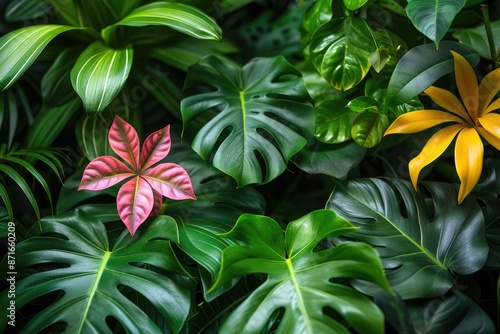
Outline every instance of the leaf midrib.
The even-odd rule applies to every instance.
[[[92,302],[94,296],[97,291],[98,286],[103,273],[106,267],[108,261],[111,255],[111,252],[107,251],[106,250],[103,257],[100,265],[96,274],[96,277],[88,297],[88,301],[79,326],[77,333],[81,333],[84,326],[85,321],[87,318],[88,313],[91,307]]]
[[[312,326],[312,325],[308,316],[307,310],[305,305],[304,303],[304,299],[301,292],[299,283],[298,283],[293,264],[291,259],[287,258],[285,261],[290,274],[290,278],[296,293],[298,304],[301,312],[304,316],[305,321],[308,329],[308,333],[313,333]]]

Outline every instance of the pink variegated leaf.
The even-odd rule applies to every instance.
[[[146,180],[138,176],[125,183],[120,189],[117,196],[117,208],[119,216],[133,236],[138,227],[145,221],[150,214],[154,206],[154,199],[153,190]]]
[[[163,197],[160,193],[155,190],[153,190],[154,201],[154,205],[152,210],[150,216],[156,216],[160,214],[163,204]]]
[[[128,123],[118,116],[116,115],[109,131],[108,138],[111,147],[117,155],[121,157],[126,162],[136,171],[140,170],[139,164],[140,144],[138,135],[135,129]]]
[[[89,163],[84,171],[78,190],[101,190],[112,186],[125,179],[135,175],[131,169],[122,162],[115,158],[110,156],[102,156],[94,159]]]
[[[189,175],[181,166],[171,163],[163,163],[144,172],[141,176],[146,179],[149,184],[157,191],[166,197],[177,200],[186,199],[194,199],[196,198]]]
[[[159,161],[166,157],[170,150],[171,145],[170,128],[170,124],[164,128],[157,131],[148,136],[143,145],[141,155],[140,162],[141,170],[143,171],[150,167]]]

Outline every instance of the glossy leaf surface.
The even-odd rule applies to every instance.
[[[360,228],[348,235],[352,238],[369,243],[377,249],[383,261],[387,278],[393,287],[404,299],[413,298],[428,298],[443,295],[454,283],[453,273],[465,275],[474,273],[484,265],[488,252],[485,236],[483,215],[475,200],[467,199],[460,206],[449,199],[456,197],[457,189],[451,185],[438,183],[421,183],[426,186],[417,193],[409,182],[392,179],[362,179],[340,184],[333,192],[327,206]],[[370,291],[369,286],[357,286],[361,288]]]
[[[348,90],[359,84],[368,72],[371,66],[370,59],[370,55],[377,50],[371,35],[371,30],[365,21],[360,18],[336,18],[322,25],[316,30],[311,38],[310,53],[311,61],[319,72],[335,89],[342,90]]]
[[[438,46],[440,41],[447,32],[456,15],[462,8],[465,4],[467,0],[408,0],[408,4],[406,7],[406,11],[414,26]]]
[[[475,51],[464,45],[456,42],[448,41],[443,41],[437,51],[435,45],[431,43],[420,45],[409,50],[401,59],[396,66],[389,82],[387,90],[387,103],[391,105],[398,105],[406,102],[418,95],[434,83],[437,79],[446,74],[453,72],[454,68],[454,62],[450,50],[454,50],[463,56],[474,66],[478,63],[479,57]]]
[[[313,252],[318,243],[329,235],[340,235],[353,230],[353,226],[330,210],[318,210],[289,223],[284,237],[280,226],[271,218],[246,214],[240,217],[234,228],[223,236],[240,242],[244,245],[233,245],[224,250],[221,269],[214,288],[234,278],[253,273],[263,273],[268,276],[267,280],[261,285],[229,316],[220,329],[220,333],[239,333],[261,332],[266,326],[272,313],[281,308],[285,311],[279,322],[278,332],[297,333],[325,333],[335,331],[342,333],[348,333],[347,329],[337,320],[325,314],[323,308],[332,308],[348,323],[359,332],[383,333],[383,316],[379,309],[367,298],[346,285],[332,282],[333,278],[350,278],[354,277],[374,282],[387,291],[391,291],[382,271],[381,263],[375,251],[366,244],[358,243],[345,244],[317,252]]]
[[[458,29],[452,33],[453,37],[454,37],[460,42],[467,45],[477,51],[481,57],[490,58],[491,56],[486,31],[484,24],[476,27],[464,29]],[[492,35],[493,35],[495,46],[500,46],[500,20],[496,20],[498,21],[491,22]]]
[[[382,139],[385,132],[389,125],[389,121],[387,116],[385,114],[367,111],[365,111],[357,116],[352,125],[351,131],[352,139],[360,145],[367,148],[371,148],[376,146]]]
[[[72,30],[77,28],[68,26],[56,25],[36,25],[22,28],[13,31],[5,35],[0,38],[0,64],[3,64],[0,68],[0,91],[7,89],[18,80],[21,75],[25,72],[36,59],[50,41],[58,35],[66,31]]]
[[[122,49],[111,49],[102,43],[97,41],[90,45],[81,53],[71,71],[71,80],[73,87],[80,97],[87,112],[93,114],[102,112],[106,107],[117,95],[127,80],[132,65],[133,53],[133,49],[129,47]]]
[[[331,144],[341,143],[351,139],[351,129],[352,123],[357,115],[357,114],[345,106],[346,102],[345,100],[331,100],[317,105],[316,110],[316,122],[315,137],[320,141],[324,143]]]
[[[102,36],[104,40],[110,40],[117,26],[130,26],[141,27],[151,25],[158,25],[167,26],[180,32],[196,38],[207,39],[220,40],[222,36],[222,31],[214,19],[195,7],[175,2],[159,1],[136,8],[121,20],[113,25],[102,30]]]
[[[202,115],[211,110],[210,118],[197,134],[191,146],[204,160],[208,161],[215,167],[234,178],[242,186],[252,183],[266,183],[277,177],[285,170],[287,161],[306,144],[306,137],[314,131],[314,110],[309,103],[310,99],[299,72],[282,57],[268,58],[256,58],[241,68],[218,57],[208,56],[190,68],[185,86],[187,96],[181,101],[181,110],[185,127]]]
[[[166,216],[158,218],[147,228],[141,229],[133,239],[127,232],[122,233],[117,242],[111,247],[105,227],[100,221],[82,212],[78,211],[74,213],[46,218],[41,221],[41,226],[35,226],[30,232],[30,237],[16,246],[16,269],[26,275],[16,282],[16,305],[20,308],[31,303],[50,292],[60,292],[60,297],[38,312],[28,321],[19,324],[25,333],[37,332],[53,324],[62,322],[69,333],[86,333],[91,332],[108,333],[112,331],[107,323],[108,317],[113,317],[129,332],[162,333],[158,325],[134,302],[136,293],[144,296],[159,313],[173,333],[179,333],[188,315],[190,307],[189,291],[174,280],[151,269],[151,267],[158,268],[168,273],[188,276],[177,260],[169,242],[177,239],[176,225],[173,219]],[[30,268],[44,262],[44,271],[34,271]],[[0,296],[2,303],[7,303],[7,293],[5,289]],[[7,317],[0,320],[0,327],[5,328]],[[7,267],[7,260],[1,263],[3,272]],[[125,295],[123,287],[126,287],[132,291]]]

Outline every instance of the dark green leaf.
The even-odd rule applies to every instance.
[[[19,79],[19,78],[31,65],[49,42],[58,35],[66,31],[76,29],[75,27],[56,25],[38,25],[21,28],[5,35],[0,38],[0,64],[3,64],[0,68],[0,92],[8,88]]]
[[[16,245],[16,270],[28,275],[16,282],[16,306],[20,308],[51,291],[61,291],[60,297],[23,324],[19,323],[25,333],[37,332],[54,323],[61,322],[65,324],[67,333],[86,333],[90,332],[109,333],[108,316],[116,319],[127,332],[140,333],[162,333],[154,321],[131,300],[121,293],[122,287],[126,287],[145,297],[156,308],[167,323],[173,333],[179,333],[185,322],[190,308],[189,291],[168,277],[150,269],[154,267],[173,274],[187,275],[176,259],[169,240],[176,239],[176,224],[172,218],[165,216],[159,217],[149,224],[144,224],[133,237],[125,230],[111,249],[106,229],[100,221],[82,212],[77,212],[72,214],[45,218],[41,221],[41,228],[37,225],[31,229],[28,239]],[[34,272],[30,267],[44,262],[45,271]],[[2,304],[7,303],[7,290],[1,293]],[[7,318],[0,319],[0,328],[5,328]],[[1,265],[4,273],[7,265],[5,259]]]
[[[450,50],[456,51],[463,56],[474,66],[479,62],[479,57],[476,52],[465,45],[457,42],[443,41],[437,51],[432,43],[417,46],[408,51],[401,59],[398,63],[391,77],[387,90],[387,103],[393,105],[401,104],[413,98],[422,92],[434,83],[439,78],[446,74],[451,73],[454,69],[454,62]]]
[[[408,0],[408,4],[406,7],[406,11],[414,26],[427,37],[433,41],[434,41],[437,49],[440,41],[447,32],[457,13],[462,9],[465,4],[466,0]]]
[[[14,181],[24,194],[28,200],[32,207],[38,220],[40,220],[40,211],[38,203],[36,198],[27,182],[23,178],[17,171],[8,165],[4,164],[0,162],[0,172],[3,173]],[[4,201],[7,207],[9,201],[5,201],[4,197]]]
[[[303,17],[302,22],[303,27],[304,31],[301,35],[301,44],[303,48],[303,52],[306,58],[309,58],[310,54],[310,41],[311,37],[316,30],[323,24],[331,20],[333,14],[332,7],[332,0],[317,0],[309,7]]]
[[[7,6],[5,14],[5,18],[7,22],[26,21],[41,17],[48,16],[52,15],[53,9],[47,1],[39,0],[11,0]]]
[[[487,58],[491,57],[490,49],[484,24],[473,28],[463,29],[458,29],[453,32],[452,36],[462,43],[465,44],[474,49],[478,52],[480,56]],[[493,34],[494,42],[496,48],[500,47],[500,20],[496,20],[498,21],[491,22],[492,36]]]
[[[332,100],[319,104],[316,108],[316,122],[315,137],[321,142],[328,144],[335,144],[344,142],[351,139],[351,127],[356,115],[352,110],[346,107],[346,100]]]
[[[419,184],[425,187],[416,192],[410,182],[393,179],[362,179],[340,184],[333,192],[327,206],[357,226],[359,230],[349,233],[348,237],[366,242],[376,247],[383,261],[387,278],[393,287],[404,299],[437,297],[445,293],[454,283],[453,273],[464,275],[472,274],[483,267],[488,253],[484,228],[484,220],[480,208],[474,199],[468,198],[459,206],[450,198],[456,198],[457,190],[452,184],[425,182]],[[373,291],[367,285],[356,285],[364,291]]]
[[[338,314],[358,332],[383,333],[383,314],[369,299],[351,288],[339,283],[334,283],[333,279],[355,277],[373,282],[390,293],[391,290],[383,274],[381,263],[374,249],[363,243],[349,243],[318,252],[313,252],[318,243],[327,236],[337,236],[353,230],[352,225],[329,210],[318,210],[289,223],[284,237],[280,226],[271,218],[246,214],[241,216],[233,229],[223,237],[241,242],[243,245],[234,245],[224,249],[221,269],[214,288],[235,278],[254,273],[263,273],[269,276],[267,280],[261,285],[229,316],[220,329],[220,333],[260,333],[268,324],[270,315],[282,308],[284,313],[279,322],[278,332],[289,333],[349,333],[344,325],[324,312],[324,308],[333,310]]]
[[[370,59],[371,54],[376,51],[376,46],[373,39],[370,28],[366,22],[361,18],[342,18],[334,19],[320,26],[314,33],[311,39],[310,52],[311,61],[323,77],[335,88],[339,90],[348,90],[360,83],[368,72],[371,66]]]
[[[107,105],[115,98],[125,83],[128,77],[131,68],[133,56],[133,49],[129,47],[122,49],[112,49],[106,46],[101,42],[98,41],[93,43],[84,50],[78,58],[71,72],[71,80],[73,87],[83,101],[83,104],[88,113],[92,115],[102,112]]]
[[[371,148],[376,146],[382,140],[383,136],[389,125],[389,122],[388,118],[385,114],[367,111],[365,111],[358,115],[354,121],[352,125],[351,132],[353,140],[357,143],[363,147],[367,148]]]
[[[314,110],[309,103],[310,99],[299,72],[282,57],[268,58],[256,58],[241,68],[218,57],[207,56],[189,70],[185,85],[186,96],[181,103],[183,122],[185,126],[210,110],[215,112],[198,133],[194,139],[192,147],[204,160],[208,161],[215,167],[234,178],[240,187],[252,183],[266,183],[280,175],[286,168],[287,161],[306,144],[306,136],[312,134],[314,127]]]

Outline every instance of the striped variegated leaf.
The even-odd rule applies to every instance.
[[[112,37],[117,26],[127,26],[140,27],[152,25],[166,26],[193,37],[201,39],[207,39],[220,40],[222,35],[222,29],[217,25],[216,21],[197,8],[179,3],[165,2],[161,1],[145,5],[135,9],[120,21],[102,30],[102,36],[104,40],[109,41]]]
[[[5,35],[0,38],[0,91],[7,89],[28,69],[49,42],[55,37],[61,33],[69,30],[78,29],[77,27],[64,26],[60,25],[36,25],[17,29]]]
[[[97,41],[87,47],[79,56],[71,72],[71,80],[73,87],[82,100],[86,111],[90,113],[100,113],[115,97],[119,92],[125,83],[128,77],[131,68],[133,55],[133,49],[129,47],[122,49],[117,49],[109,48],[101,42]]]

